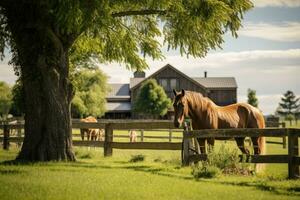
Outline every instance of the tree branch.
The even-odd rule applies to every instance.
[[[112,13],[113,18],[114,17],[122,17],[126,16],[141,15],[165,15],[167,13],[166,10],[160,10],[149,9],[145,10],[134,10],[124,11],[122,12]]]

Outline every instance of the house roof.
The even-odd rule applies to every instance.
[[[205,87],[210,89],[211,88],[237,88],[237,84],[235,78],[233,77],[200,77],[196,77],[192,79],[196,80],[199,83]]]
[[[196,77],[192,78],[183,73],[169,64],[167,64],[159,70],[154,73],[146,78],[131,78],[130,81],[130,89],[132,89],[136,87],[146,80],[153,77],[154,76],[159,73],[167,67],[168,67],[180,74],[184,77],[195,83],[205,89],[222,88],[237,88],[237,84],[235,78],[233,77]]]
[[[107,98],[120,98],[124,99],[125,98],[130,98],[130,93],[129,84],[109,84],[111,88],[111,91],[108,93]]]
[[[116,111],[120,112],[124,111],[122,112],[127,111],[131,111],[131,103],[129,102],[107,102],[106,107],[107,112],[114,111],[114,112]]]
[[[177,69],[171,65],[169,64],[166,65],[146,78],[145,78],[136,84],[132,87],[129,88],[132,89],[133,89],[139,85],[146,80],[151,78],[158,74],[162,71],[167,68],[170,68],[187,79],[193,82],[197,85],[203,88],[204,89],[206,88],[198,82],[193,79]]]

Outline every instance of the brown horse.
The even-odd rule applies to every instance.
[[[82,140],[85,140],[84,139],[85,134],[87,136],[87,140],[88,140],[92,139],[90,140],[95,141],[98,139],[101,141],[103,141],[103,131],[99,129],[92,129],[82,128],[84,129],[80,129],[81,135]],[[80,120],[82,122],[97,122],[97,119],[91,116],[88,117]]]
[[[199,93],[188,91],[182,90],[181,92],[177,92],[173,90],[175,96],[174,98],[173,105],[175,113],[174,124],[176,127],[180,127],[183,122],[185,117],[190,117],[192,121],[192,127],[194,130],[205,129],[216,129],[220,128],[224,129],[229,128],[265,128],[265,123],[264,118],[261,112],[256,108],[246,103],[238,103],[226,106],[217,106],[213,101],[206,97],[204,97]],[[265,154],[265,137],[251,137],[254,149],[254,154]],[[245,137],[241,138],[235,138],[237,144],[241,151],[245,154],[249,154],[248,148],[247,150],[244,145],[244,141]],[[198,138],[198,142],[200,146],[201,153],[206,153],[205,142],[206,139],[202,139]],[[213,146],[214,144],[214,138],[207,138],[208,143]]]

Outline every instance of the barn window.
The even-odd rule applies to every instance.
[[[169,79],[165,78],[161,78],[160,80],[159,78],[159,84],[163,87],[166,92],[169,92],[173,90],[174,89],[178,89],[179,87],[179,83],[177,79],[173,78]]]
[[[159,83],[167,92],[168,88],[168,83],[167,79],[159,79]]]

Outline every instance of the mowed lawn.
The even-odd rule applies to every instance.
[[[118,199],[233,199],[300,199],[300,180],[287,180],[287,165],[268,165],[264,174],[259,174],[255,176],[222,176],[218,178],[196,180],[191,176],[192,167],[181,167],[180,160],[180,151],[125,150],[118,150],[114,149],[112,158],[103,158],[103,148],[75,148],[78,161],[73,163],[61,162],[55,162],[28,164],[10,164],[5,161],[14,159],[19,149],[13,147],[8,151],[0,150],[0,199]],[[274,144],[268,144],[268,153],[286,153],[286,149],[282,149],[282,145]],[[145,156],[145,161],[133,163],[129,161],[133,155],[141,154]],[[229,141],[225,145],[231,147],[235,146],[234,142]],[[220,146],[219,142],[216,146]]]

